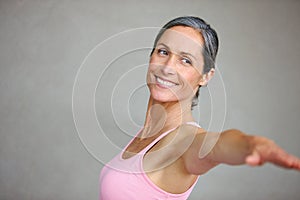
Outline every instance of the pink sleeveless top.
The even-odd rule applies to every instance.
[[[169,133],[177,128],[174,128],[162,134],[146,147],[141,151],[135,155],[129,158],[125,159],[122,158],[123,153],[134,138],[128,144],[121,153],[120,153],[114,158],[104,166],[101,172],[99,181],[100,185],[100,189],[99,200],[167,200],[186,200],[190,194],[195,185],[197,181],[184,193],[176,194],[170,193],[165,191],[157,186],[149,179],[147,175],[143,169],[143,158],[147,151],[160,140]],[[193,122],[189,122],[186,124],[196,125],[194,126],[200,127],[197,123]],[[139,131],[137,135],[141,132]]]

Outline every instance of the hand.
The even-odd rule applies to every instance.
[[[286,152],[272,141],[266,138],[257,136],[250,136],[250,140],[252,151],[252,153],[248,156],[247,156],[245,161],[247,165],[253,166],[257,166],[265,164],[263,163],[269,162],[274,164],[278,166],[290,169],[295,169],[300,171],[300,159],[294,156],[289,154]]]

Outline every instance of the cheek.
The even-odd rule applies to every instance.
[[[153,64],[149,63],[146,77],[146,81],[148,85],[148,86],[155,83],[155,79],[154,75],[156,70],[157,70],[157,67]]]
[[[187,72],[186,72],[182,74],[181,75],[182,79],[184,80],[185,84],[187,84],[192,88],[198,87],[200,81],[202,77],[196,70],[192,70]]]
[[[154,74],[157,74],[160,69],[160,65],[153,60],[155,59],[150,59],[147,72],[147,80],[152,79],[153,82],[154,77],[155,79]]]
[[[155,68],[156,65],[154,64],[157,63],[155,58],[153,57],[155,56],[151,56],[149,61],[148,70],[148,71],[152,71],[155,70],[156,66]]]
[[[157,62],[155,57],[157,56],[152,55],[149,60],[149,65],[153,64],[153,63]],[[154,51],[153,54],[155,53]]]

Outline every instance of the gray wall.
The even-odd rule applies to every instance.
[[[238,128],[248,133],[262,135],[272,139],[289,152],[300,156],[299,140],[300,103],[300,45],[299,41],[300,29],[300,1],[288,0],[240,1],[236,0],[194,1],[94,1],[68,1],[0,0],[0,7],[0,148],[0,200],[77,199],[98,199],[98,177],[103,164],[97,158],[102,156],[91,151],[76,129],[73,119],[72,106],[72,91],[77,71],[90,51],[99,43],[113,35],[129,29],[141,27],[157,27],[162,25],[173,17],[181,15],[194,15],[202,17],[215,27],[220,37],[221,45],[217,61],[219,72],[224,82],[226,94],[226,114],[223,128]],[[201,177],[190,199],[204,199],[225,200],[229,199],[292,200],[299,199],[300,172],[284,170],[268,164],[260,168],[220,166]],[[122,147],[129,139],[124,132],[133,134],[142,123],[148,94],[144,86],[136,90],[133,95],[122,97],[121,86],[130,86],[130,76],[120,87],[117,93],[120,97],[101,99],[112,93],[109,84],[114,85],[123,75],[117,70],[107,71],[105,81],[101,82],[96,92],[96,107],[98,119],[105,133],[115,146]],[[200,107],[195,109],[196,117],[205,128],[210,127],[211,109],[210,90],[216,82],[212,81],[211,86],[201,91]],[[132,66],[147,63],[149,50],[144,49],[117,59],[114,65],[124,64],[126,73],[131,69],[128,63],[133,62]],[[105,117],[113,111],[104,102],[112,100],[117,110],[122,110],[122,100],[130,102],[125,106],[131,114],[133,125],[122,121],[123,111],[117,112],[118,124],[112,117]],[[143,81],[146,67],[130,75]],[[104,66],[99,63],[99,69],[103,70]],[[108,87],[102,87],[101,83],[106,83]],[[125,40],[120,46],[128,45]],[[109,149],[101,154],[109,154]],[[104,146],[100,141],[99,146]]]

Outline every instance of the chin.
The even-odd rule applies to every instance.
[[[157,91],[156,90],[152,88],[151,90],[150,88],[150,94],[153,99],[157,101],[165,103],[167,102],[171,102],[178,101],[178,99],[172,92],[166,91],[165,92]]]
[[[177,89],[179,88],[173,89],[175,91],[172,91],[172,88],[163,88],[160,86],[156,84],[151,84],[147,83],[148,87],[151,97],[152,98],[156,101],[164,103],[171,102],[184,102],[188,100],[189,99],[193,99],[188,97],[192,94],[189,93],[191,92],[184,89],[185,88]],[[193,94],[192,97],[194,96]]]

